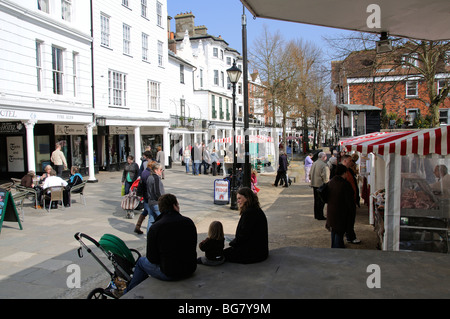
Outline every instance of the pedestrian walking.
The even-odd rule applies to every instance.
[[[305,171],[305,181],[306,183],[310,183],[309,172],[310,174],[311,167],[313,163],[312,156],[314,156],[310,153],[306,156],[304,165]]]
[[[318,188],[329,181],[329,176],[330,174],[329,169],[326,163],[327,157],[323,151],[318,154],[318,160],[312,164],[310,172],[309,177],[311,181],[311,186],[313,187],[314,201],[314,218],[318,220],[323,220],[327,219],[324,216],[323,211],[325,203],[322,200],[318,192]]]
[[[348,243],[358,244],[362,242],[358,239],[354,230],[354,225],[356,217],[356,206],[360,207],[360,200],[359,189],[355,173],[353,168],[355,164],[353,160],[352,156],[346,154],[342,156],[342,160],[341,161],[343,165],[347,167],[347,171],[345,175],[345,179],[349,182],[353,190],[353,194],[355,209],[350,217],[350,225],[346,233],[346,238]]]
[[[184,151],[183,154],[183,160],[185,164],[186,170],[187,175],[189,172],[189,167],[191,160],[191,153],[190,146],[186,146]]]
[[[160,210],[158,204],[159,199],[165,192],[161,179],[162,168],[160,163],[155,162],[152,166],[152,173],[148,177],[146,183],[147,188],[148,206],[149,218],[147,226],[147,233],[149,232],[150,228],[160,214]]]
[[[280,180],[281,180],[282,185],[284,182],[284,187],[288,187],[288,182],[286,173],[287,173],[288,166],[288,162],[286,153],[283,151],[281,151],[279,157],[279,163],[277,173],[277,175],[274,183],[273,186],[277,187]]]
[[[157,162],[161,164],[161,170],[162,168],[161,174],[161,178],[164,179],[165,177],[165,155],[164,151],[163,151],[161,146],[159,146],[157,147],[156,162]]]
[[[57,171],[57,176],[62,177],[62,174],[63,170],[67,169],[67,162],[64,154],[61,150],[61,144],[56,142],[55,146],[55,150],[52,152],[51,157],[51,162],[53,163],[56,173]]]
[[[218,164],[219,162],[219,157],[217,153],[216,152],[215,148],[213,148],[211,154],[210,154],[212,170],[212,175],[215,176],[217,175]]]
[[[134,162],[134,157],[130,155],[127,158],[127,162],[125,165],[124,170],[122,176],[122,183],[125,187],[125,194],[126,196],[129,192],[130,188],[134,181],[138,178],[139,174],[139,168],[138,164]]]

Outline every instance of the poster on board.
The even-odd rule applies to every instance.
[[[3,224],[4,221],[13,222],[18,222],[21,231],[23,229],[21,224],[13,198],[11,192],[8,191],[4,189],[0,189],[0,233],[2,228]]]
[[[229,203],[229,181],[227,180],[222,179],[218,179],[214,181],[214,204],[223,205],[225,205]]]

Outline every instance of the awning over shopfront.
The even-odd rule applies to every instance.
[[[413,154],[424,155],[433,154],[448,155],[450,148],[450,141],[448,135],[449,125],[426,130],[418,130],[395,132],[385,132],[369,134],[352,138],[341,140],[339,144],[347,149],[347,151],[357,151],[364,154],[373,153],[383,155],[389,153],[395,153],[401,155]]]
[[[318,0],[314,1],[306,0],[240,0],[255,17],[267,18],[342,29],[376,33],[386,32],[390,35],[403,37],[436,41],[450,39],[450,32],[448,16],[450,9],[450,0],[429,0],[425,2],[421,0],[380,0],[375,2],[371,0]]]

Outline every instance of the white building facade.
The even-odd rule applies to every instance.
[[[60,142],[69,164],[81,166],[87,171],[90,166],[89,177],[95,180],[93,166],[93,144],[87,141],[92,138],[93,128],[92,124],[94,111],[92,97],[91,48],[92,39],[90,35],[90,1],[50,0],[0,0],[0,144],[7,145],[7,151],[0,154],[0,175],[7,177],[22,177],[27,170],[43,171],[43,167],[48,164],[56,142]]]
[[[122,1],[93,0],[94,57],[95,113],[98,132],[96,139],[96,160],[100,169],[111,170],[121,170],[126,161],[128,155],[133,155],[137,163],[140,164],[140,155],[149,145],[155,156],[158,146],[165,150],[165,156],[169,157],[169,121],[168,76],[167,1],[163,0]]]

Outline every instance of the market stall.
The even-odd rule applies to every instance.
[[[370,193],[370,217],[380,238],[382,250],[413,250],[449,253],[450,183],[450,176],[447,171],[450,166],[450,141],[448,137],[449,126],[442,126],[434,129],[375,133],[348,139],[341,140],[340,144],[349,152],[358,152],[369,159],[366,164]]]
[[[249,140],[250,162],[253,168],[258,168],[258,170],[264,170],[265,165],[275,165],[274,161],[276,160],[274,139],[270,136],[258,135],[249,135]],[[229,146],[226,148],[227,154],[224,159],[224,176],[226,176],[228,171],[232,168],[233,163],[232,148],[234,137],[229,137],[212,140],[212,143],[225,144]],[[245,160],[244,155],[244,150],[245,136],[237,135],[236,140],[237,163],[244,163]]]

